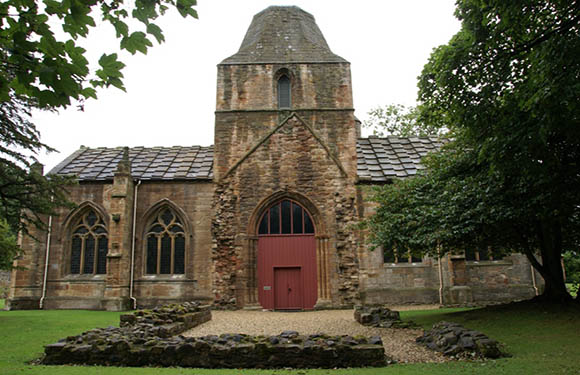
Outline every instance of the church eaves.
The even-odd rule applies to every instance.
[[[273,63],[348,63],[345,59],[333,53],[330,49],[322,33],[318,27],[312,15],[295,6],[272,6],[255,15],[238,52],[232,56],[222,61],[222,65]]]

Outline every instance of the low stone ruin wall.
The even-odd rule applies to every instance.
[[[279,368],[283,367],[304,368],[319,368],[382,366],[388,364],[380,337],[366,338],[362,337],[315,335],[301,335],[293,331],[286,331],[277,336],[251,336],[240,334],[224,334],[220,336],[211,335],[199,338],[180,336],[182,332],[211,319],[211,312],[209,306],[201,306],[196,303],[184,303],[159,307],[151,310],[140,310],[130,314],[121,315],[119,328],[113,327],[93,329],[76,336],[70,336],[56,343],[45,346],[45,355],[41,362],[50,365],[63,364],[129,366],[155,366],[168,367],[172,366],[210,368]]]
[[[208,305],[201,305],[197,302],[187,302],[179,304],[172,304],[150,309],[138,310],[132,313],[120,315],[120,327],[139,326],[147,327],[148,332],[159,337],[166,338],[177,335],[210,320],[211,320],[211,307]]]
[[[160,338],[136,325],[117,328],[95,329],[46,346],[43,364],[77,364],[127,366],[157,366],[168,367],[173,366],[203,368],[280,368],[284,367],[301,368],[320,368],[382,366],[387,364],[380,336],[369,339],[359,337],[316,335],[303,336],[290,330],[277,336],[251,336],[240,334],[224,334],[220,336],[190,337],[177,336],[170,338]]]
[[[417,338],[416,342],[428,348],[442,353],[447,356],[453,356],[461,358],[498,358],[507,355],[501,351],[497,341],[491,339],[484,334],[478,331],[469,330],[456,323],[448,322],[439,322],[434,324],[431,330],[425,331],[423,336]]]
[[[362,306],[355,306],[354,319],[362,325],[383,328],[417,328],[417,324],[411,321],[403,322],[400,317],[400,312],[392,310],[384,306]]]

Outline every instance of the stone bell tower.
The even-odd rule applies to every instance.
[[[214,203],[216,209],[212,227],[215,245],[213,253],[215,301],[219,303],[243,306],[261,306],[260,274],[256,271],[258,262],[258,222],[270,205],[281,199],[291,200],[309,212],[316,228],[316,269],[311,285],[303,285],[315,295],[317,305],[346,305],[355,303],[358,281],[356,241],[348,227],[357,218],[355,199],[357,126],[354,115],[350,69],[351,64],[331,51],[313,16],[297,7],[272,6],[255,15],[237,53],[221,62],[218,67],[215,133],[214,180],[216,184]]]

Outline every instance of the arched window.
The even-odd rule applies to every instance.
[[[76,222],[72,229],[71,242],[70,270],[71,274],[106,274],[106,258],[108,250],[108,236],[106,228],[102,220],[94,210],[90,209],[81,216]]]
[[[263,215],[260,221],[258,231],[259,235],[297,234],[314,234],[314,226],[311,218],[307,211],[296,202],[285,199],[271,206]]]
[[[278,80],[278,108],[283,109],[289,109],[291,106],[291,82],[287,75],[283,74]]]
[[[169,208],[162,208],[154,218],[152,222],[149,226],[146,235],[146,274],[185,274],[185,231],[182,223],[176,214]]]

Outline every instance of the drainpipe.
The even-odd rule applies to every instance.
[[[537,286],[535,274],[535,270],[534,270],[533,266],[530,266],[532,279],[533,287],[535,290],[535,295],[538,296],[539,294],[539,292]]]
[[[141,183],[141,180],[138,180],[137,184],[135,185],[134,192],[133,212],[132,235],[131,257],[130,270],[130,298],[133,302],[133,309],[137,309],[137,299],[133,296],[134,278],[134,269],[135,247],[136,238],[135,240],[136,221],[137,201],[138,188]]]
[[[39,309],[43,309],[44,300],[46,296],[46,287],[47,281],[48,269],[50,250],[51,235],[52,225],[52,216],[53,215],[49,216],[48,226],[47,241],[45,255],[45,263],[43,279],[42,290],[42,294],[39,303]]]
[[[440,245],[439,242],[437,246],[438,262],[439,284],[439,301],[440,305],[443,305],[443,293],[442,295],[443,285],[442,269]]]

